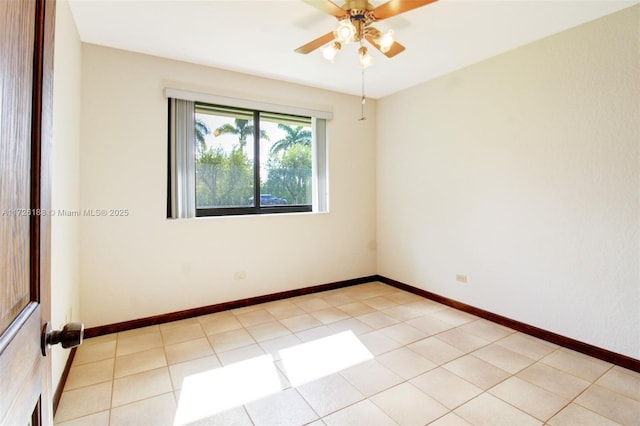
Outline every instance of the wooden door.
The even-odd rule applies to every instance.
[[[53,40],[55,5],[54,0],[0,0],[0,425],[52,424],[51,356],[43,356],[41,350],[41,329],[50,316],[50,165],[53,54]]]

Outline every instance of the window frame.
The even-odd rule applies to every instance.
[[[213,95],[202,94],[167,88],[164,93],[169,102],[169,133],[170,137],[167,218],[183,218],[293,213],[328,212],[328,156],[327,123],[334,117],[331,112],[238,99],[229,98]],[[253,165],[254,169],[253,196],[257,202],[252,206],[242,206],[198,208],[194,198],[191,213],[182,214],[176,207],[175,200],[181,199],[177,192],[184,191],[177,177],[183,171],[174,157],[176,148],[172,141],[174,134],[172,128],[176,126],[176,121],[172,107],[173,100],[193,101],[193,122],[195,127],[196,104],[225,108],[241,109],[252,113],[254,123],[253,136],[254,152]],[[312,136],[312,172],[310,181],[312,197],[309,204],[281,205],[260,205],[260,127],[260,113],[279,116],[300,117],[311,122]],[[195,170],[196,158],[193,162],[193,184],[195,187]],[[267,153],[263,147],[263,156]]]

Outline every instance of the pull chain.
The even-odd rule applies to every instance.
[[[362,80],[361,95],[362,93],[361,100],[361,117],[358,121],[363,121],[367,119],[364,114],[364,110],[366,102],[365,94],[364,77],[364,66],[362,69]]]

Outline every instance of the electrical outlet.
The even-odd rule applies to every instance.
[[[466,275],[458,274],[456,276],[456,281],[460,282],[461,283],[467,283],[467,277]]]
[[[246,278],[246,271],[238,271],[234,273],[234,279],[237,280],[241,280]]]

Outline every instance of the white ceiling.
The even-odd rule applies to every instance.
[[[294,49],[332,30],[337,20],[298,0],[68,0],[82,41],[107,46],[190,62],[352,94],[360,94],[361,76],[355,45],[346,46],[338,55],[334,65],[323,59],[319,50],[307,55],[296,54]],[[367,97],[380,98],[517,47],[633,5],[640,1],[594,0],[442,0],[375,24],[379,30],[394,29],[398,41],[408,49],[391,60],[376,51],[372,54],[376,63],[365,71]],[[383,4],[384,0],[369,0],[374,5]]]

